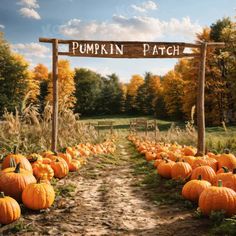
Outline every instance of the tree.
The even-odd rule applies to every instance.
[[[164,76],[162,85],[163,87],[163,93],[165,105],[167,113],[171,119],[178,119],[182,118],[182,113],[181,109],[182,105],[183,87],[184,83],[182,79],[180,74],[174,70],[173,70],[169,72]]]
[[[58,87],[59,103],[59,107],[66,108],[73,108],[76,101],[76,99],[74,95],[75,90],[74,75],[74,71],[70,68],[70,64],[68,60],[59,60],[58,65]],[[48,89],[49,87],[49,92],[46,100],[52,103],[52,97],[53,99],[52,92],[52,87],[53,83],[52,81],[51,74],[49,75],[50,79]]]
[[[127,86],[126,106],[126,112],[130,113],[134,113],[137,112],[137,103],[136,105],[137,98],[137,93],[139,88],[144,82],[144,80],[142,76],[135,74],[137,75],[133,75],[131,79],[129,84]]]
[[[33,76],[35,83],[38,83],[39,85],[39,90],[38,99],[40,110],[41,111],[43,111],[45,106],[46,100],[47,95],[48,97],[48,85],[49,81],[48,78],[49,76],[48,69],[45,65],[41,64],[39,64],[35,66],[33,70]]]
[[[15,55],[11,52],[8,44],[5,40],[2,33],[0,33],[0,115],[2,115],[5,107],[10,111],[14,111],[17,106],[18,108],[26,96],[28,84],[26,78],[28,75],[27,68],[28,70],[28,64],[22,63],[19,56],[15,54]]]
[[[104,114],[119,114],[121,109],[121,104],[122,92],[118,76],[116,74],[112,74],[105,77],[103,79],[103,83],[100,100],[99,103],[102,105],[99,107],[99,111]]]
[[[75,91],[75,95],[77,102],[76,101],[75,111],[80,113],[84,115],[91,115],[96,114],[96,112],[102,104],[99,104],[99,102],[101,94],[102,84],[102,80],[100,75],[90,70],[82,68],[78,69],[79,68],[75,69],[75,75],[74,77],[76,90]]]

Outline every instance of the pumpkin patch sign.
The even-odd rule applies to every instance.
[[[193,56],[193,54],[188,52],[184,52],[185,48],[192,47],[197,47],[193,44],[180,43],[164,42],[133,42],[125,41],[127,42],[120,41],[114,42],[116,41],[86,41],[82,40],[78,41],[68,41],[69,47],[69,51],[62,54],[70,56],[89,57],[119,58],[179,58],[184,57]]]

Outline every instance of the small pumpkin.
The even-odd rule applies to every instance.
[[[207,157],[208,156],[203,156],[205,157],[196,157],[196,159],[193,163],[192,168],[194,169],[200,166],[211,166],[215,172],[217,171],[218,167],[218,163],[215,159]]]
[[[153,162],[155,163],[153,164],[156,169],[159,165],[163,160],[164,159],[157,159]]]
[[[51,180],[53,178],[54,174],[54,172],[50,165],[41,163],[37,163],[39,164],[34,165],[33,170],[34,176],[35,174],[36,179],[41,179],[43,177],[49,180]]]
[[[220,155],[218,158],[218,167],[219,169],[224,166],[225,167],[226,167],[230,170],[232,171],[235,167],[236,169],[236,157],[232,154],[229,153],[229,150],[225,150],[225,153]]]
[[[180,179],[185,180],[189,178],[191,174],[192,170],[191,165],[186,162],[176,162],[173,166],[171,170],[171,176],[172,178],[177,180]]]
[[[165,178],[169,178],[167,179],[171,178],[171,170],[173,166],[176,163],[170,160],[166,159],[163,161],[158,165],[157,172],[159,175]]]
[[[202,180],[201,176],[202,175],[198,176],[198,179],[194,179],[189,181],[183,186],[182,191],[182,196],[186,199],[194,202],[198,202],[200,195],[205,189],[211,186],[211,183],[205,180]]]
[[[217,183],[220,179],[222,182],[223,187],[227,187],[235,191],[236,193],[236,169],[233,169],[233,172],[229,172],[217,174],[215,178],[214,185],[217,185]]]
[[[192,171],[191,178],[191,180],[196,179],[198,179],[198,177],[200,174],[202,179],[207,181],[211,183],[212,185],[215,180],[216,174],[214,170],[209,166],[200,166],[196,168]]]
[[[24,169],[20,168],[21,163],[18,163],[16,167],[14,168],[7,168],[0,172],[0,191],[2,191],[7,195],[12,197],[18,201],[21,201],[21,196],[24,189],[28,184],[37,182],[36,181],[36,180],[32,173]]]
[[[78,171],[80,169],[81,165],[81,164],[78,160],[74,159],[73,159],[72,160],[69,164],[69,171],[74,172],[74,171]]]
[[[50,165],[51,165],[51,166],[54,171],[54,176],[57,178],[61,178],[65,177],[68,173],[69,172],[69,168],[65,160],[61,158],[58,157],[55,161],[52,161]]]
[[[66,162],[68,165],[68,167],[72,159],[71,155],[68,153],[57,153],[57,156],[63,158]]]
[[[22,201],[25,206],[30,209],[35,210],[39,210],[49,208],[53,203],[55,199],[55,193],[53,187],[49,184],[41,182],[37,183],[34,183],[27,185],[22,194]]]
[[[156,159],[156,153],[151,151],[149,151],[145,153],[145,157],[147,161],[151,161]]]
[[[236,212],[236,192],[229,188],[225,187],[222,186],[222,181],[220,180],[219,179],[218,186],[212,186],[208,188],[205,189],[201,194],[199,200],[199,207],[201,211],[204,215],[210,215],[212,211],[218,211],[223,210],[227,216],[231,216],[235,214]]]
[[[39,162],[43,160],[42,156],[36,153],[33,153],[29,155],[28,154],[27,158],[30,163],[35,163],[37,160]]]
[[[19,205],[16,200],[8,196],[5,196],[3,192],[0,192],[0,224],[9,224],[15,221],[20,218],[21,214],[21,210]]]

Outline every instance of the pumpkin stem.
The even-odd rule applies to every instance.
[[[198,177],[198,180],[202,180],[202,176],[200,174]]]
[[[13,154],[16,154],[17,152],[17,145],[15,144],[13,148]]]
[[[218,180],[218,187],[223,187],[222,180]]]
[[[229,171],[229,169],[227,167],[223,166],[222,167],[223,171],[224,169],[224,173],[228,173]]]
[[[20,173],[20,164],[22,163],[18,163],[16,166],[14,173],[15,172],[16,173]]]
[[[236,168],[233,169],[233,174],[236,174]]]
[[[230,150],[228,149],[224,149],[224,153],[227,154],[231,153],[230,152]]]
[[[0,198],[4,198],[5,197],[4,192],[0,192]]]

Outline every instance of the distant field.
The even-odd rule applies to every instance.
[[[227,127],[227,131],[224,130],[223,126],[218,126],[214,127],[206,127],[206,141],[207,147],[211,150],[215,149],[217,151],[222,152],[225,148],[229,148],[232,151],[236,153],[236,126],[231,126]],[[107,116],[85,117],[81,117],[81,122],[89,123],[89,122],[95,125],[96,125],[98,121],[113,121],[114,123],[114,129],[120,132],[127,132],[129,128],[130,121],[133,119],[140,118],[145,118],[149,120],[153,120],[156,119],[151,116],[129,116],[121,115],[119,116]],[[185,123],[183,122],[177,122],[165,120],[161,120],[157,119],[157,121],[158,129],[163,132],[167,132],[171,126],[173,124],[183,129],[185,128]]]

